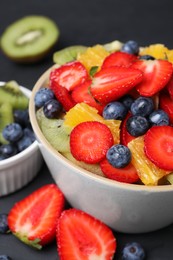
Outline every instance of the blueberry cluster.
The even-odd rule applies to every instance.
[[[126,126],[127,130],[131,136],[137,137],[145,134],[151,126],[169,125],[169,117],[166,112],[160,109],[155,110],[154,102],[152,98],[146,97],[141,96],[136,99],[128,95],[126,95],[119,100],[111,102],[104,107],[103,114],[104,119],[110,119],[123,120],[126,116],[130,110],[131,116],[127,119]],[[107,158],[110,164],[115,167],[120,168],[124,167],[129,164],[130,158],[130,150],[126,147],[123,148],[123,145],[117,145],[110,148],[107,153]]]
[[[122,260],[142,260],[146,258],[146,255],[144,249],[139,243],[135,242],[129,242],[131,243],[127,243],[124,247],[122,251]]]
[[[4,138],[7,142],[7,144],[2,144],[0,147],[0,160],[3,160],[7,158],[11,157],[24,150],[32,144],[35,140],[35,136],[31,127],[29,118],[28,109],[26,110],[15,110],[14,113],[14,122],[10,124],[9,124],[3,129],[2,134]]]
[[[62,110],[62,106],[58,100],[56,99],[52,90],[48,88],[41,88],[41,89],[37,91],[34,101],[35,101],[35,105],[38,109],[39,108],[43,107],[43,111],[45,116],[48,118],[52,119],[54,118],[58,118],[59,115]]]

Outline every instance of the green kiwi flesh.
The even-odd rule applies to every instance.
[[[17,62],[26,63],[33,62],[37,61],[41,59],[50,51],[57,41],[59,37],[59,29],[55,22],[48,17],[42,16],[32,15],[34,16],[27,16],[20,19],[8,26],[2,35],[0,43],[1,43],[1,48],[5,55],[11,59]]]
[[[3,144],[9,143],[4,139],[4,138],[2,134],[2,132],[6,125],[7,125],[13,122],[14,121],[13,114],[13,109],[10,103],[6,102],[5,102],[1,104],[0,105],[0,143]]]
[[[58,51],[53,54],[53,59],[54,63],[61,65],[66,64],[64,63],[70,62],[76,59],[78,54],[79,54],[85,51],[87,48],[86,46],[78,45],[73,45],[75,46],[70,46]]]

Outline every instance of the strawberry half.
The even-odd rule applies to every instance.
[[[173,100],[173,74],[167,85],[166,84],[166,88],[168,91],[171,99]]]
[[[131,163],[126,166],[127,167],[121,168],[116,168],[111,165],[106,158],[102,161],[101,160],[100,166],[102,171],[107,178],[121,182],[128,183],[137,183],[135,182],[139,181],[139,177],[135,168]]]
[[[51,80],[53,81],[50,81],[50,88],[54,93],[57,99],[62,105],[65,110],[66,111],[70,110],[76,103],[72,98],[68,90],[65,88],[61,86],[55,81]]]
[[[50,81],[54,81],[59,85],[65,88],[69,91],[70,91],[76,87],[78,85],[82,84],[88,77],[88,73],[83,64],[78,61],[75,61],[67,63],[66,64],[52,70],[50,74]]]
[[[83,102],[97,109],[100,115],[101,114],[102,116],[102,113],[104,106],[98,103],[89,92],[89,88],[92,82],[91,80],[87,80],[82,84],[78,86],[73,90],[71,94],[72,98],[76,103],[80,103]]]
[[[105,124],[95,121],[86,122],[83,122],[77,125],[72,131],[70,135],[70,147],[72,155],[78,160],[81,161],[92,164],[100,162],[106,155],[107,150],[112,146],[114,142],[113,140],[113,136],[110,130]]]
[[[163,109],[168,115],[170,120],[170,123],[173,124],[173,101],[169,94],[165,91],[162,91],[159,96],[159,108]]]
[[[172,161],[173,155],[173,127],[169,126],[153,126],[155,127],[151,127],[145,135],[144,138],[144,150],[146,155],[154,164],[160,168],[165,170],[172,171],[173,169],[173,159]]]
[[[62,193],[55,184],[49,184],[40,188],[22,200],[16,203],[10,211],[8,217],[8,224],[10,229],[15,236],[25,243],[38,249],[40,249],[45,245],[49,243],[56,238],[56,233],[57,221],[64,207],[65,200]]]
[[[133,62],[137,60],[137,59],[136,55],[126,53],[124,52],[118,51],[113,53],[112,52],[109,56],[108,55],[105,59],[102,65],[102,68],[105,68],[115,66],[120,66],[129,67]]]
[[[117,245],[116,240],[110,228],[103,223],[99,220],[92,216],[80,210],[76,209],[70,209],[63,212],[58,220],[57,235],[57,246],[58,252],[60,259],[69,260],[80,260],[99,259],[108,260],[112,259],[116,251]]]
[[[133,68],[138,69],[142,71],[143,73],[143,79],[139,85],[138,83],[137,90],[142,96],[152,96],[159,92],[160,90],[164,88],[170,79],[172,75],[173,70],[172,67],[172,63],[169,62],[165,60],[138,60],[130,67]]]
[[[129,68],[117,66],[112,66],[114,67],[104,68],[102,69],[94,75],[92,84],[90,90],[94,98],[104,104],[118,99],[127,93],[142,80],[142,73],[140,70],[136,69]]]

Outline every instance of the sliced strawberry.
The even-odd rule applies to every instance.
[[[70,110],[76,103],[72,98],[68,90],[65,88],[61,86],[55,81],[52,80],[50,83],[50,87],[53,91],[57,99],[62,105],[65,110],[66,111]]]
[[[173,169],[173,159],[172,161],[173,155],[173,127],[169,126],[153,126],[155,127],[151,127],[145,135],[144,138],[144,150],[146,155],[154,164],[160,168],[168,171],[172,171]]]
[[[137,89],[141,96],[152,96],[159,92],[160,90],[164,88],[170,79],[173,71],[172,67],[172,63],[169,62],[165,60],[138,60],[130,67],[141,70],[143,73],[143,80],[138,84]]]
[[[80,260],[99,259],[108,260],[112,259],[116,251],[117,245],[116,240],[110,228],[103,223],[99,220],[92,216],[80,210],[72,208],[74,209],[64,210],[58,221],[57,234],[57,244],[58,252],[60,259],[69,260]]]
[[[16,203],[10,211],[8,217],[8,224],[10,229],[14,234],[18,238],[25,243],[38,249],[41,249],[41,247],[51,242],[56,236],[56,232],[57,220],[61,213],[64,207],[64,203],[65,201],[64,197],[62,193],[55,184],[49,184],[40,188],[25,198],[20,201]]]
[[[167,85],[166,84],[166,88],[168,91],[171,99],[173,100],[173,74]]]
[[[78,85],[79,85],[85,81],[88,77],[88,73],[84,66],[78,61],[74,61],[72,62],[66,63],[66,64],[52,70],[50,74],[50,81],[54,81],[59,85],[65,88],[69,91],[70,91],[76,87]]]
[[[100,166],[102,171],[107,178],[121,182],[128,183],[137,183],[135,182],[139,181],[139,177],[135,168],[131,163],[126,166],[127,167],[121,168],[116,168],[111,165],[106,158],[104,160],[100,162]]]
[[[114,143],[112,134],[110,130],[105,124],[95,121],[91,121],[89,122],[83,122],[77,125],[72,131],[70,135],[70,147],[72,155],[78,160],[81,161],[92,164],[100,162],[105,156],[107,151],[113,144]]]
[[[159,96],[159,108],[163,109],[168,115],[170,120],[170,123],[173,124],[173,101],[170,97],[168,93],[166,91],[162,91]]]
[[[128,131],[127,130],[126,123],[128,119],[131,115],[131,114],[129,111],[128,113],[123,121],[122,120],[121,126],[120,137],[120,141],[122,144],[127,146],[128,143],[135,138],[134,136],[130,135]]]
[[[113,53],[112,52],[109,56],[108,55],[105,59],[102,65],[102,68],[105,68],[113,66],[120,66],[129,67],[133,62],[137,60],[137,59],[136,55],[126,53],[124,52],[118,51]]]
[[[94,97],[94,98],[102,103],[107,103],[118,99],[128,92],[142,80],[142,73],[140,70],[123,67],[118,66],[114,66],[109,68],[104,68],[95,74],[93,78],[93,82],[91,86],[91,93]]]
[[[72,91],[71,95],[73,99],[76,103],[80,103],[83,102],[91,106],[96,108],[98,110],[99,114],[103,114],[102,113],[104,106],[97,102],[90,93],[89,88],[92,82],[91,80],[87,80],[82,84],[78,86]]]

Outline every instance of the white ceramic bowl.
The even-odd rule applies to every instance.
[[[29,108],[31,123],[37,137],[42,154],[55,181],[65,195],[66,198],[72,207],[79,208],[100,219],[113,229],[117,231],[129,233],[139,233],[157,230],[173,223],[173,185],[151,187],[139,185],[122,183],[99,176],[93,174],[85,170],[80,168],[69,161],[51,147],[44,137],[39,127],[36,119],[34,101],[34,97],[39,88],[47,83],[50,70],[47,70],[37,82],[33,89],[30,101]]]
[[[36,141],[28,147],[28,148],[16,155],[2,161],[0,161],[0,197],[14,192],[20,189],[29,183],[37,174],[40,169],[43,159],[39,149],[37,141]],[[21,87],[21,89],[26,96],[30,98],[31,92],[31,91],[23,87]],[[4,84],[4,82],[0,82],[0,86]]]

